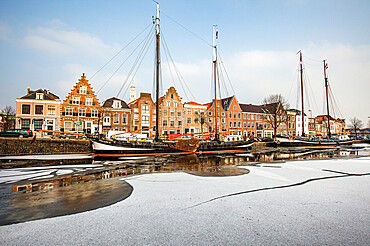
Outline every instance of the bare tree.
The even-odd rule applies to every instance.
[[[4,122],[3,125],[4,131],[8,130],[15,126],[15,111],[13,107],[11,106],[7,106],[2,110]]]
[[[357,131],[361,129],[363,126],[363,124],[361,120],[355,117],[350,119],[350,123],[349,128],[354,130],[355,134],[356,138],[357,136]]]
[[[281,124],[286,122],[287,120],[287,114],[286,110],[289,108],[289,104],[288,104],[286,99],[280,94],[273,94],[275,95],[270,95],[266,98],[264,98],[263,103],[263,111],[267,114],[268,114],[267,120],[271,125],[274,130],[274,136],[276,136],[277,129],[280,125]]]

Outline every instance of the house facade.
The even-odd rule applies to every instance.
[[[131,115],[130,122],[131,128],[130,126],[131,131],[138,133],[145,134],[149,137],[154,137],[155,133],[156,119],[156,106],[151,97],[151,93],[140,93],[140,97],[133,101],[128,104],[131,111]]]
[[[84,72],[81,77],[71,90],[71,91],[63,102],[61,106],[61,121],[60,125],[61,131],[66,132],[74,132],[92,134],[103,131],[99,125],[99,114],[101,110],[101,107],[97,98],[91,86],[86,78]]]
[[[60,131],[60,116],[61,102],[58,96],[45,89],[39,89],[35,91],[31,91],[29,87],[26,95],[16,99],[16,128],[18,129],[33,130],[36,137],[41,137],[53,134],[50,132],[48,133],[36,131],[37,130]]]
[[[131,110],[128,106],[125,101],[122,100],[115,97],[113,97],[106,100],[103,104],[101,108],[102,122],[102,133],[107,134],[110,130],[115,131],[126,132],[130,132]]]
[[[195,134],[193,135],[198,136],[202,133],[206,133],[209,126],[206,119],[206,115],[207,105],[200,104],[192,101],[188,102],[183,105],[184,109],[184,119],[185,123],[184,134]]]

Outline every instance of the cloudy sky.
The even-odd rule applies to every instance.
[[[222,87],[222,96],[236,95],[238,101],[244,103],[261,104],[263,98],[271,94],[283,94],[293,108],[299,108],[298,81],[299,50],[302,50],[305,69],[306,98],[305,107],[313,115],[323,114],[324,85],[323,59],[327,59],[329,82],[336,101],[335,117],[351,118],[356,116],[366,123],[370,114],[370,1],[362,0],[341,1],[301,0],[201,0],[174,1],[160,0],[162,35],[173,60],[182,78],[181,83],[174,69],[168,69],[172,62],[162,49],[162,64],[163,92],[174,84],[184,101],[195,100],[203,104],[211,100],[212,25],[218,25],[219,37],[217,44],[222,63],[227,73],[223,72]],[[2,0],[0,4],[0,108],[10,105],[15,106],[15,99],[25,95],[28,85],[32,89],[45,88],[56,94],[63,100],[84,72],[101,101],[118,94],[122,85],[128,80],[118,96],[128,101],[127,84],[133,80],[138,92],[153,92],[153,74],[154,42],[150,39],[150,46],[144,51],[145,55],[138,70],[134,69],[131,77],[127,77],[152,25],[152,16],[156,14],[156,7],[152,0],[82,1],[40,1]],[[119,54],[108,65],[104,66],[115,54]]]

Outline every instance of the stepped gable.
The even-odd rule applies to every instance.
[[[28,90],[28,94],[20,98],[21,99],[36,99],[36,94],[38,93],[42,93],[44,95],[44,99],[42,100],[59,100],[59,97],[45,89],[39,89],[35,91]]]
[[[105,101],[102,106],[103,107],[108,108],[112,108],[114,101],[120,101],[121,103],[121,108],[124,109],[129,109],[129,107],[125,101],[121,99],[115,97],[111,97],[113,98],[110,98],[106,100]]]
[[[74,95],[83,96],[83,97],[87,96],[87,95],[92,97],[93,99],[93,105],[99,106],[99,100],[98,100],[92,87],[86,78],[85,73],[83,73],[81,77],[78,81],[73,87],[66,97],[66,98],[63,102],[63,104],[71,104],[70,101],[72,100],[72,96]],[[86,86],[86,94],[80,94],[80,90],[82,86]]]

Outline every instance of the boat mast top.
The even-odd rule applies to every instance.
[[[157,11],[155,20],[156,28],[156,118],[155,137],[155,141],[158,141],[159,139],[159,83],[160,65],[160,53],[159,49],[160,41],[160,29],[159,20],[160,22],[159,15],[160,11],[159,10],[159,3],[153,0],[157,5]]]
[[[217,48],[215,42],[216,44],[216,39],[218,39],[218,27],[217,25],[213,25],[213,61],[214,79],[214,88],[215,92],[214,97],[214,104],[215,102],[214,109],[214,122],[215,128],[214,126],[215,134],[215,138],[217,141],[218,137],[218,113],[217,94]]]
[[[325,81],[326,97],[327,114],[328,126],[327,125],[328,130],[328,137],[331,138],[330,125],[330,120],[329,107],[328,90],[328,81],[327,77],[326,70],[328,67],[327,62],[326,64],[326,60],[323,60],[324,66],[324,75]]]
[[[301,98],[302,114],[301,122],[302,124],[302,136],[305,136],[304,125],[304,98],[303,85],[304,87],[303,82],[303,67],[302,54],[301,49],[298,53],[300,54],[300,71],[301,87]]]

